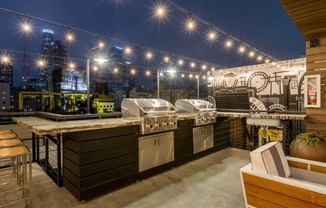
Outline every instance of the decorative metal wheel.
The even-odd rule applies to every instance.
[[[266,73],[261,71],[258,71],[250,75],[247,82],[248,87],[255,87],[257,90],[257,92],[260,92],[264,90],[267,86],[269,82],[268,78],[269,78],[267,74]]]
[[[234,86],[236,86],[238,82],[238,78],[236,74],[232,73],[229,73],[224,76],[222,85],[226,88],[236,87]]]

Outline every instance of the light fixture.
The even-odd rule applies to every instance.
[[[239,48],[239,52],[242,53],[246,52],[245,51],[245,47],[244,46],[240,46]]]
[[[133,75],[135,75],[136,71],[135,69],[131,69],[130,73]]]
[[[146,54],[146,58],[147,60],[151,60],[153,57],[153,55],[151,51],[147,51]]]
[[[147,70],[146,73],[147,76],[150,76],[151,74],[150,70]]]
[[[227,48],[231,48],[232,46],[232,41],[231,40],[227,40],[225,43],[225,47]]]
[[[65,39],[68,43],[71,43],[75,41],[75,38],[73,33],[69,32],[67,34],[66,32]]]
[[[255,56],[255,52],[254,51],[250,51],[249,53],[249,57],[253,58]]]
[[[166,62],[166,63],[170,61],[169,57],[167,56],[164,57],[164,62]]]
[[[181,77],[184,78],[185,76],[185,74],[181,74]]]
[[[207,66],[206,65],[202,65],[202,69],[205,70],[206,70]]]
[[[190,66],[191,68],[195,68],[196,64],[193,62],[191,62]]]
[[[118,71],[119,71],[117,67],[114,67],[113,71],[115,72],[113,73],[118,73]]]
[[[261,61],[263,58],[260,54],[257,58],[258,61]]]
[[[178,63],[181,67],[184,63],[185,62],[181,59],[179,59]]]
[[[98,69],[97,65],[96,67],[95,65],[93,68],[94,71],[97,71]]]
[[[131,55],[132,53],[132,48],[130,46],[126,46],[124,50],[124,53],[127,55]]]
[[[74,64],[76,63],[72,63],[72,62],[68,64],[69,68],[74,69],[76,65]]]
[[[265,62],[268,63],[271,61],[268,59],[266,59]]]

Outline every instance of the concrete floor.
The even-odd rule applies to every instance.
[[[32,207],[39,208],[41,207],[52,208],[78,207],[83,208],[102,208],[100,207],[113,208],[121,207],[128,208],[194,208],[200,207],[211,208],[224,208],[245,207],[240,178],[239,169],[249,162],[249,151],[232,148],[228,148],[197,160],[131,185],[95,198],[89,201],[80,202],[64,187],[58,188],[54,182],[49,178],[37,164],[33,164],[33,185],[31,194],[32,198]],[[16,206],[9,207],[22,207],[23,204],[16,204]]]

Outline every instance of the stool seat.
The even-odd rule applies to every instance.
[[[5,134],[12,133],[14,132],[10,129],[0,129],[0,134]]]
[[[0,134],[0,140],[9,139],[16,139],[17,137],[17,135],[13,133],[9,133],[5,134]]]
[[[17,146],[22,146],[22,143],[20,139],[10,139],[6,140],[0,140],[0,148],[12,147]]]
[[[30,153],[29,149],[25,146],[19,146],[15,147],[5,148],[0,149],[0,158],[4,158],[16,156],[28,154]]]

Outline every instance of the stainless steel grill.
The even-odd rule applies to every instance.
[[[215,123],[216,121],[217,112],[213,104],[204,100],[196,99],[180,99],[175,102],[175,106],[177,110],[178,113],[189,113],[194,114],[195,119],[194,120],[194,125],[197,126]]]
[[[137,117],[142,119],[142,122],[140,132],[142,134],[146,134],[166,131],[176,129],[177,125],[178,116],[175,108],[172,104],[167,101],[160,99],[123,99],[121,105],[122,113],[122,117]]]

